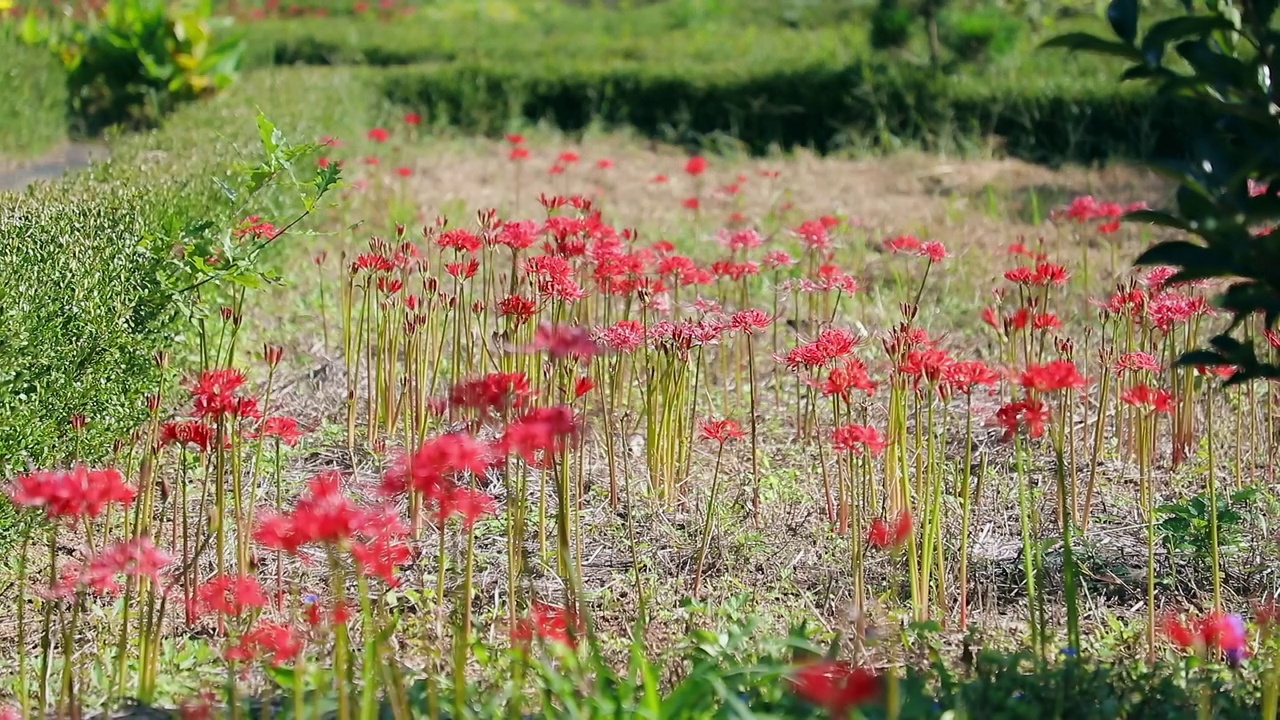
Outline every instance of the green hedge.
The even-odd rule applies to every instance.
[[[737,139],[752,152],[801,146],[827,151],[848,147],[891,148],[904,145],[950,150],[997,139],[1009,154],[1039,162],[1088,161],[1114,157],[1153,157],[1178,151],[1180,138],[1206,121],[1190,108],[1154,100],[1143,91],[1107,89],[1088,77],[1052,82],[991,73],[939,77],[925,69],[899,63],[856,61],[848,64],[688,65],[553,63],[469,63],[398,68],[385,73],[384,87],[388,97],[437,121],[491,135],[520,122],[545,121],[572,132],[593,122],[633,128],[647,136],[693,144],[724,134]]]
[[[0,27],[0,155],[12,157],[29,157],[38,155],[65,139],[67,124],[67,100],[66,75],[57,59],[42,49],[27,47],[15,39],[6,37]]]
[[[125,137],[112,146],[112,159],[58,182],[38,184],[20,193],[0,193],[0,316],[0,480],[20,469],[65,461],[71,451],[69,419],[74,412],[87,415],[89,432],[82,456],[102,458],[112,442],[135,427],[144,410],[143,396],[155,389],[154,351],[192,340],[186,327],[177,321],[161,274],[175,240],[193,221],[218,218],[231,210],[216,181],[231,176],[234,163],[254,158],[258,151],[255,115],[260,107],[290,139],[312,140],[327,132],[355,134],[371,126],[379,109],[389,113],[365,80],[345,71],[316,72],[283,69],[255,74],[223,95],[179,109],[159,131]]]

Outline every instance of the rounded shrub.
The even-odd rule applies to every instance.
[[[1015,50],[1023,30],[1023,22],[1017,17],[997,7],[989,6],[970,10],[955,10],[944,13],[939,19],[939,37],[943,44],[962,61],[1000,58]]]

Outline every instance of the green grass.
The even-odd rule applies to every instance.
[[[30,48],[6,36],[0,27],[0,157],[25,158],[37,156],[66,139],[67,121],[67,94],[65,73],[56,58],[42,49]]]

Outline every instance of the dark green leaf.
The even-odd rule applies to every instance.
[[[1141,43],[1141,51],[1152,67],[1159,66],[1166,45],[1171,42],[1194,36],[1204,36],[1216,31],[1233,29],[1233,24],[1222,15],[1213,14],[1209,15],[1195,15],[1175,17],[1158,22],[1148,28]]]
[[[1216,260],[1217,254],[1209,248],[1186,241],[1164,241],[1143,252],[1133,263],[1138,266],[1163,265],[1181,268],[1186,267],[1198,267],[1210,264],[1217,264]]]
[[[1113,0],[1109,3],[1106,15],[1112,29],[1125,43],[1132,45],[1136,39],[1139,13],[1139,0]]]
[[[1129,44],[1105,39],[1083,32],[1073,32],[1051,38],[1040,46],[1045,49],[1064,49],[1074,51],[1081,51],[1118,57],[1137,63],[1143,63],[1143,58],[1138,49]]]
[[[1185,221],[1167,212],[1143,209],[1130,212],[1123,216],[1125,220],[1139,223],[1143,222],[1165,227],[1169,227],[1189,232],[1193,231],[1191,225]]]

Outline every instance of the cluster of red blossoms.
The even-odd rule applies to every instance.
[[[1147,208],[1146,204],[1142,202],[1131,203],[1127,206],[1120,203],[1100,201],[1092,196],[1081,196],[1074,199],[1064,208],[1054,211],[1053,215],[1054,219],[1065,219],[1081,224],[1101,220],[1097,227],[1100,232],[1108,234],[1116,232],[1120,226],[1120,220],[1125,213]]]

